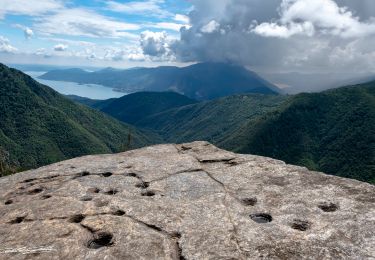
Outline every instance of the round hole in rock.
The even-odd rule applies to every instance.
[[[78,214],[74,215],[69,218],[69,222],[74,223],[79,223],[83,221],[85,217],[85,216],[81,214]]]
[[[125,215],[125,211],[119,209],[115,211],[114,210],[113,215],[117,216],[121,216]]]
[[[84,201],[91,201],[92,199],[92,197],[88,196],[84,196],[79,200]]]
[[[114,195],[118,193],[118,190],[115,189],[111,189],[105,192],[104,193],[104,194],[109,195]]]
[[[93,188],[89,188],[87,191],[91,193],[99,193],[100,191],[100,189],[95,187],[91,187]]]
[[[126,176],[131,177],[136,177],[137,178],[138,177],[136,173],[127,173]]]
[[[23,181],[22,182],[22,183],[26,183],[31,182],[37,180],[36,178],[30,178],[32,179],[27,179]]]
[[[156,195],[154,191],[151,191],[149,190],[141,193],[142,196],[146,196],[151,197]]]
[[[253,197],[251,198],[245,198],[241,199],[242,204],[246,206],[254,206],[257,202],[257,198]]]
[[[336,212],[334,211],[338,210],[338,205],[335,204],[330,202],[329,203],[327,202],[322,202],[324,203],[320,203],[318,206],[322,211],[327,212]]]
[[[90,240],[88,241],[87,246],[88,248],[93,249],[98,249],[102,247],[106,247],[114,245],[113,244],[113,236],[111,233],[107,232],[101,232],[94,234],[94,237]]]
[[[13,200],[9,199],[10,200],[6,200],[4,203],[5,205],[9,205],[13,203]]]
[[[11,224],[18,224],[23,222],[25,218],[24,216],[20,217],[17,217],[9,222]]]
[[[294,229],[301,231],[305,231],[310,228],[310,224],[311,225],[308,221],[296,219],[295,218],[291,224],[291,227]]]
[[[43,189],[41,188],[36,188],[31,190],[30,191],[29,189],[28,194],[33,195],[37,194],[43,191]]]
[[[106,173],[102,173],[100,174],[104,177],[109,177],[113,175],[111,172],[104,172]]]
[[[272,221],[273,219],[271,215],[264,213],[258,213],[254,214],[251,214],[250,217],[252,220],[258,223],[268,223]]]
[[[46,194],[48,195],[44,195],[40,198],[43,200],[45,200],[50,198],[53,196]]]
[[[141,183],[137,183],[135,186],[135,187],[143,189],[145,189],[149,187],[149,183],[147,182],[139,182]]]

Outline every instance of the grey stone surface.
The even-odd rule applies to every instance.
[[[113,155],[98,155],[81,157],[0,179],[0,259],[233,259],[375,259],[375,187],[369,184],[309,171],[305,168],[289,165],[273,159],[249,155],[240,155],[221,150],[204,141],[180,145],[160,145]]]

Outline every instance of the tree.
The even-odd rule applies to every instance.
[[[0,176],[4,176],[15,172],[15,169],[11,165],[10,155],[8,151],[7,151],[2,147],[0,145]]]

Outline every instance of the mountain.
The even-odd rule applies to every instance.
[[[93,72],[88,72],[80,69],[58,70],[53,70],[39,77],[42,79],[62,81],[70,81],[85,84],[97,84],[113,88],[120,91],[128,93],[144,91],[156,91],[160,92],[167,91],[173,91],[197,100],[209,100],[235,94],[248,93],[277,94],[279,89],[256,74],[240,66],[222,63],[201,63],[182,68],[165,66],[156,68],[134,68],[126,70],[105,69]]]
[[[126,95],[120,98],[115,98],[104,100],[96,100],[73,95],[67,95],[68,98],[76,102],[104,112],[121,121],[131,124],[135,124],[139,121],[151,115],[166,111],[170,109],[184,106],[198,102],[187,97],[174,92],[137,92],[137,93]]]
[[[155,131],[163,137],[165,141],[178,143],[199,140],[204,140],[219,144],[235,134],[242,125],[251,120],[259,117],[275,109],[288,98],[287,96],[277,95],[248,94],[231,96],[211,101],[202,102],[173,109],[149,116],[139,121],[134,125]]]
[[[0,64],[0,156],[0,170],[5,168],[4,163],[23,169],[27,169],[86,154],[107,153],[143,146],[152,143],[155,136],[149,137],[143,132],[109,117],[102,113],[73,102],[46,86],[40,84],[25,74]]]
[[[340,88],[319,93],[284,96],[256,95],[252,94],[231,96],[216,100],[198,103],[173,109],[149,116],[137,122],[135,126],[155,131],[168,142],[187,142],[197,140],[204,140],[209,141],[223,148],[236,152],[260,155],[279,159],[294,164],[305,166],[312,170],[322,171],[331,174],[360,180],[375,183],[375,82],[365,84]]]
[[[221,145],[231,150],[243,153],[249,153],[273,157],[291,163],[305,166],[312,170],[316,170],[344,177],[348,177],[369,182],[375,183],[375,81],[370,83],[349,87],[345,87],[314,94],[300,94],[293,97],[281,105],[277,110],[262,117],[244,126]]]
[[[132,124],[136,124],[139,120],[151,115],[174,108],[196,103],[198,102],[187,97],[174,92],[139,92],[133,94],[127,95],[120,98],[114,99],[111,101],[105,101],[105,103],[102,101],[92,105],[93,107],[98,108],[102,111],[124,122]]]

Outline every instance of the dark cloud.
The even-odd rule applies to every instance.
[[[221,61],[237,63],[250,67],[256,70],[283,71],[330,71],[361,70],[375,71],[375,0],[335,0],[316,0],[322,5],[312,4],[311,0],[208,0],[191,0],[194,9],[189,15],[191,27],[181,29],[180,39],[167,45],[179,61]],[[157,50],[157,56],[162,54]]]

